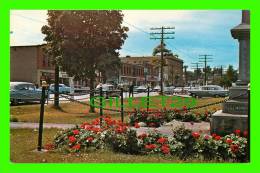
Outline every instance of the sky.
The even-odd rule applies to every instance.
[[[129,27],[128,37],[125,42],[120,51],[120,56],[147,56],[152,54],[153,48],[160,44],[160,40],[151,40],[149,33],[154,31],[149,29],[153,27],[174,27],[174,39],[166,40],[166,44],[167,48],[172,50],[173,53],[178,55],[184,62],[184,65],[187,65],[189,70],[194,66],[190,63],[195,63],[199,61],[199,55],[204,54],[210,54],[213,61],[208,63],[212,67],[216,67],[232,65],[236,68],[238,67],[238,58],[239,54],[238,49],[238,41],[233,39],[230,33],[230,30],[241,22],[241,10],[158,10],[123,10],[124,19],[123,25]],[[42,44],[44,36],[41,32],[41,27],[47,23],[47,10],[12,10],[10,16],[10,42],[11,46],[20,45],[31,45]]]

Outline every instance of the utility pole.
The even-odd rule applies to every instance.
[[[184,68],[185,81],[185,85],[187,85],[187,70],[188,66],[186,65],[182,67]]]
[[[195,69],[196,71],[196,77],[197,83],[198,85],[199,73],[199,72],[200,67],[198,66],[202,64],[198,62],[194,63],[190,63],[196,66],[191,69]]]
[[[160,87],[161,89],[160,94],[163,95],[163,86],[164,78],[163,80],[164,76],[164,68],[163,70],[164,63],[163,58],[164,54],[162,53],[164,53],[163,48],[164,50],[164,40],[169,39],[174,39],[174,37],[165,37],[165,35],[175,34],[175,32],[165,32],[165,30],[171,30],[176,28],[174,27],[162,27],[164,26],[156,28],[151,28],[151,30],[159,30],[162,32],[152,32],[150,33],[151,37],[150,39],[160,39],[161,41],[160,45],[161,59],[160,76]],[[161,37],[155,37],[159,35]]]
[[[198,62],[203,62],[204,64],[204,85],[208,84],[207,83],[207,63],[209,62],[213,62],[211,60],[213,59],[208,57],[213,55],[209,55],[205,54],[203,55],[198,55],[203,58],[199,58],[200,61]]]
[[[220,68],[221,72],[220,73],[222,79],[223,73],[223,68],[222,64]]]

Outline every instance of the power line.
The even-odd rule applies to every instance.
[[[37,19],[25,16],[17,14],[11,14],[22,18],[29,20],[40,23],[45,24],[46,24],[48,23]]]
[[[207,63],[209,62],[213,62],[211,60],[213,59],[208,57],[213,55],[209,55],[205,54],[203,55],[198,55],[203,58],[198,58],[201,60],[198,62],[203,62],[204,64],[204,85],[208,84],[207,83]]]
[[[150,33],[146,31],[141,28],[138,27],[128,22],[127,22],[124,20],[123,22],[129,25],[142,32],[149,35]]]

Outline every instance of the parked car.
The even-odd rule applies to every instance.
[[[159,85],[158,85],[154,87],[153,90],[155,92],[159,92],[161,89]]]
[[[189,90],[190,95],[194,97],[225,97],[229,95],[229,91],[228,90],[224,90],[222,87],[215,85],[206,85],[208,86],[203,86],[198,89]]]
[[[173,95],[174,91],[174,87],[170,86],[172,87],[164,87],[163,90],[164,94],[169,95]]]
[[[99,84],[98,86],[97,84],[96,91],[96,95],[99,95],[99,90],[102,85],[102,88],[103,94],[105,98],[112,97],[120,97],[120,90],[116,90],[114,85],[110,84]]]
[[[40,101],[41,99],[41,93],[42,93],[41,89],[36,89],[36,87],[34,84],[26,82],[10,82],[10,101],[12,105],[16,105],[20,103],[21,102],[31,102]]]
[[[137,93],[146,92],[147,92],[147,87],[142,85],[136,88],[137,89],[133,88],[135,89]]]
[[[59,93],[66,94],[73,93],[72,88],[68,86],[67,86],[64,84],[59,84]],[[55,89],[55,84],[51,84],[49,87],[50,91],[50,93],[53,93]]]

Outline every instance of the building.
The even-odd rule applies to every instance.
[[[33,83],[39,86],[40,86],[42,81],[44,80],[48,83],[54,83],[54,67],[50,61],[47,56],[44,55],[43,49],[45,45],[41,45],[37,45],[15,46],[11,46],[10,49],[10,81],[21,81]],[[59,77],[60,75],[60,83],[63,83],[67,85],[71,86],[73,79],[73,78],[68,76],[65,72],[60,72]]]
[[[120,58],[121,60],[122,65],[121,72],[119,76],[119,83],[132,83],[132,82],[136,85],[141,85],[146,83],[150,83],[153,86],[158,85],[160,81],[160,57],[158,56],[135,57],[126,56],[128,57],[124,57]],[[180,59],[174,56],[165,56],[164,58],[165,62],[164,71],[164,83],[167,87],[167,85],[182,86],[183,84],[183,61]]]
[[[153,68],[154,66],[148,63],[146,64],[135,64],[130,62],[126,62],[125,59],[126,58],[121,58],[121,69],[119,75],[119,83],[127,84],[142,85],[148,84],[155,85],[157,84],[159,80],[158,75],[158,69],[155,69]]]

